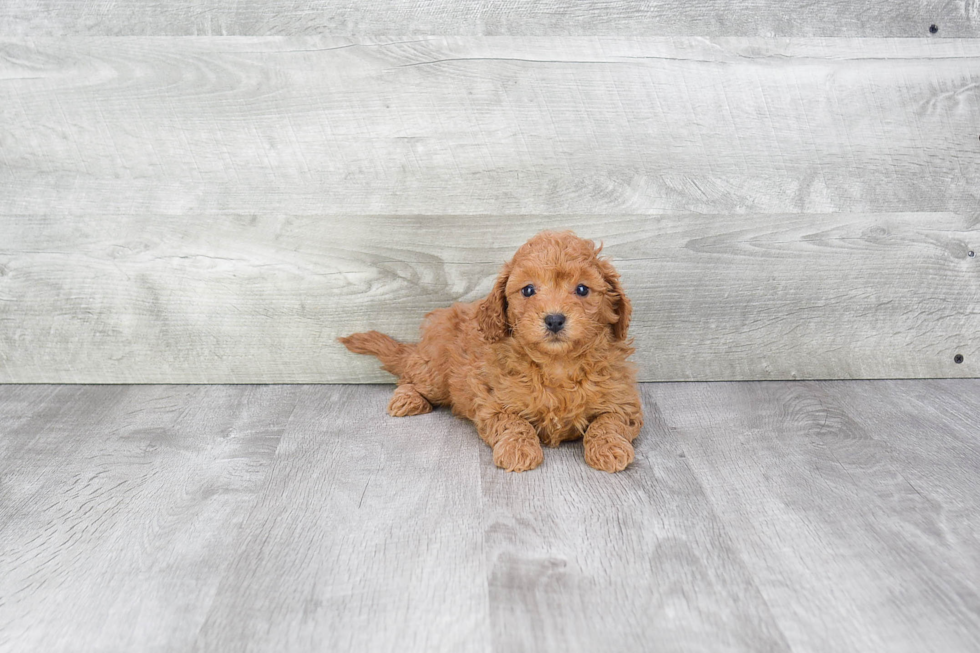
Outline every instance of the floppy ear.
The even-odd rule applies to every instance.
[[[612,304],[612,308],[617,318],[612,324],[613,335],[618,340],[626,340],[632,312],[631,303],[622,286],[619,274],[607,259],[597,259],[597,265],[608,287],[607,296]]]
[[[498,342],[509,335],[510,329],[507,319],[507,310],[506,287],[510,271],[510,263],[504,265],[499,274],[489,295],[479,304],[477,312],[477,325],[485,340],[490,343]]]

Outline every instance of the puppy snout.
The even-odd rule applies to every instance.
[[[548,330],[553,333],[558,333],[563,329],[566,321],[566,318],[564,314],[553,313],[545,316],[544,319],[545,324]]]

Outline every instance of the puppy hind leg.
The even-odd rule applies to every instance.
[[[387,411],[391,416],[398,417],[402,417],[418,415],[429,413],[433,410],[432,404],[420,394],[413,384],[409,383],[405,383],[397,386],[389,403]]]

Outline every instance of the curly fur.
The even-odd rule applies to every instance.
[[[544,459],[541,445],[556,446],[563,441],[584,438],[585,460],[591,467],[610,472],[620,471],[634,460],[632,443],[642,427],[642,412],[633,365],[626,360],[635,351],[627,338],[632,306],[610,261],[599,257],[601,247],[570,232],[542,232],[524,244],[502,269],[489,295],[480,302],[460,303],[428,313],[421,327],[421,341],[406,345],[374,330],[339,339],[352,352],[375,355],[399,381],[387,411],[395,417],[431,412],[433,405],[449,405],[455,414],[474,421],[481,438],[493,448],[494,463],[505,470],[520,471],[536,468]],[[545,328],[544,316],[556,313],[565,315],[565,327],[556,335]],[[524,298],[520,289],[532,283],[536,293]],[[591,290],[584,298],[574,290],[581,283]]]

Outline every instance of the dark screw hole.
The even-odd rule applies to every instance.
[[[962,354],[956,354],[954,357],[954,363],[958,364],[962,364],[964,362],[964,358]]]
[[[933,34],[937,33],[939,29],[937,25],[933,24],[929,26],[929,32]]]
[[[968,252],[968,256],[971,258],[975,257],[975,253],[972,249]]]

